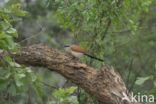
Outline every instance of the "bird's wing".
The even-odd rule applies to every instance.
[[[88,51],[86,50],[85,49],[80,47],[81,46],[76,45],[72,45],[71,48],[73,51],[77,52],[86,53]]]

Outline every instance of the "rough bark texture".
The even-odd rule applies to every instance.
[[[92,96],[96,98],[100,103],[101,104],[135,104],[131,102],[130,103],[131,98],[130,93],[129,95],[125,85],[119,74],[117,72],[116,73],[112,67],[106,65],[98,71],[97,70],[82,63],[77,60],[70,55],[59,51],[55,49],[51,48],[48,47],[44,45],[38,44],[39,45],[34,45],[27,47],[24,48],[18,53],[11,54],[14,58],[17,63],[22,64],[36,66],[41,66],[46,67],[51,70],[59,73],[63,76],[68,79],[82,88]],[[4,53],[0,53],[0,57],[4,56]]]

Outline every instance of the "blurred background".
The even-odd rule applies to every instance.
[[[64,51],[63,46],[67,44],[79,44],[83,47],[88,49],[90,53],[104,60],[104,63],[85,57],[80,60],[87,64],[100,70],[103,64],[107,64],[113,66],[121,75],[130,91],[137,93],[139,92],[143,94],[151,94],[156,96],[156,26],[156,0],[87,0],[20,0],[0,0],[0,7],[4,9],[17,4],[21,6],[21,10],[25,10],[26,14],[25,16],[18,18],[13,18],[12,26],[17,30],[18,36],[17,38],[13,38],[15,43],[19,44],[22,47],[40,43],[48,45],[50,47],[59,49],[60,51]],[[1,94],[4,95],[8,94],[9,98],[5,99],[1,96],[0,98],[0,102],[8,104],[96,104],[95,100],[87,94],[82,90],[80,100],[76,97],[72,95],[69,90],[74,91],[72,88],[67,91],[69,95],[63,94],[67,92],[63,88],[66,82],[65,78],[55,72],[51,72],[40,67],[26,67],[33,71],[32,77],[35,76],[35,83],[33,89],[30,85],[28,89],[23,91],[21,89],[26,89],[20,86],[18,89],[17,85],[13,87],[9,87],[7,90],[2,87],[5,84],[0,82]],[[56,88],[62,88],[62,90],[56,90]],[[25,83],[22,79],[20,83]],[[42,82],[42,84],[38,82],[38,80]],[[27,84],[31,84],[28,81]],[[22,91],[18,92],[19,89]],[[63,97],[60,95],[64,95]]]

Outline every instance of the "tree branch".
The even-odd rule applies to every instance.
[[[14,57],[16,62],[20,64],[30,65],[35,66],[42,66],[47,68],[52,71],[55,71],[59,73],[63,76],[79,86],[92,96],[96,98],[100,103],[101,104],[135,104],[130,102],[131,98],[130,93],[129,95],[126,87],[122,79],[119,74],[115,72],[113,68],[105,65],[101,70],[97,71],[97,70],[80,62],[74,58],[70,55],[64,53],[52,48],[50,48],[44,45],[38,44],[39,45],[34,45],[22,48],[20,52],[18,53],[11,54],[12,57]],[[0,57],[2,57],[8,54],[0,53]]]

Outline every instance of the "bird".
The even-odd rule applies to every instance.
[[[79,58],[85,56],[89,57],[93,59],[95,59],[99,61],[104,62],[104,60],[96,57],[90,54],[89,54],[87,50],[79,46],[79,45],[74,44],[72,45],[65,45],[64,47],[66,52],[67,52],[73,55],[74,57]]]

